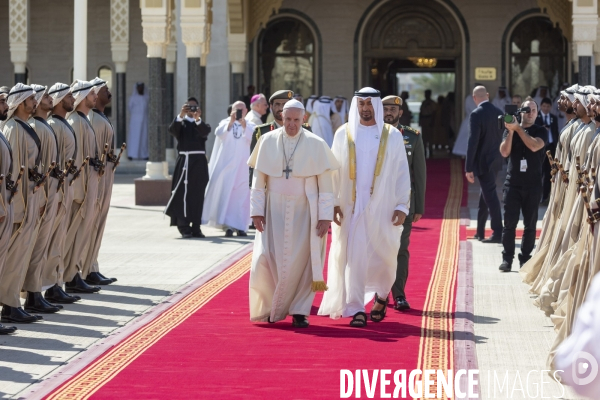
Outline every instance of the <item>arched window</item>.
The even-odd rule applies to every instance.
[[[305,98],[314,93],[315,87],[315,74],[314,70],[315,58],[315,39],[309,27],[298,19],[284,17],[269,23],[260,38],[258,51],[259,67],[259,91],[268,95],[278,90],[288,89],[300,94]]]
[[[556,94],[561,84],[567,80],[567,43],[560,29],[554,26],[547,17],[537,16],[525,20],[519,23],[512,32],[510,39],[510,93],[525,96],[531,93],[536,88],[540,86],[547,86],[552,94]]]
[[[103,80],[107,82],[108,89],[111,90],[112,86],[113,77],[112,76],[112,70],[110,67],[106,66],[101,66],[98,71],[98,77]],[[112,108],[110,102],[105,108],[104,112],[107,117],[111,117]]]

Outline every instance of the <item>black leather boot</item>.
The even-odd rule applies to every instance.
[[[52,305],[44,301],[41,292],[27,292],[27,296],[25,304],[25,311],[31,312],[50,313],[54,313],[59,311],[59,308]]]
[[[99,272],[96,273],[100,276],[100,277],[104,279],[108,279],[112,281],[112,282],[116,282],[117,280],[117,278],[108,278],[101,273]]]
[[[77,273],[71,282],[67,282],[65,285],[67,292],[72,293],[95,293],[100,291],[100,287],[96,286],[91,286],[86,283],[81,277],[79,273]]]
[[[41,301],[48,306],[55,307],[56,307],[60,310],[64,309],[63,308],[63,306],[58,304],[53,304],[51,303],[42,296],[40,297]]]
[[[13,333],[17,330],[17,327],[13,326],[5,326],[1,324],[0,325],[0,335],[12,334]]]
[[[70,304],[75,302],[81,300],[81,296],[73,296],[66,293],[62,288],[62,287],[57,284],[54,286],[48,289],[45,294],[45,299],[58,303],[66,304]]]
[[[88,275],[85,279],[85,283],[92,285],[108,285],[114,282],[110,279],[104,278],[102,278],[98,272],[92,272],[88,274]]]
[[[4,305],[1,312],[0,322],[30,323],[35,322],[43,318],[41,316],[31,315],[26,312],[20,307],[17,308]]]

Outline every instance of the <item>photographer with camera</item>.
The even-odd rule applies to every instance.
[[[536,238],[536,225],[538,218],[538,210],[542,189],[542,164],[545,158],[544,149],[548,140],[548,131],[543,127],[535,124],[538,113],[537,104],[529,97],[515,114],[521,114],[520,124],[515,115],[508,114],[504,116],[505,129],[502,141],[500,145],[500,152],[504,158],[508,158],[508,166],[507,175],[504,186],[504,227],[502,236],[503,252],[503,260],[499,268],[502,272],[509,272],[512,267],[515,249],[516,229],[521,211],[523,212],[524,231],[521,244],[521,252],[518,257],[521,266],[531,258]]]
[[[166,207],[165,214],[171,217],[171,226],[177,226],[183,238],[204,237],[200,228],[205,191],[209,179],[207,159],[205,153],[205,144],[212,127],[201,120],[201,111],[196,98],[190,97],[182,107],[180,113],[167,129],[171,135],[177,139],[177,149],[179,154],[176,163],[172,181],[172,195]]]

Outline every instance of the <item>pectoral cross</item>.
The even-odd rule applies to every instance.
[[[287,166],[285,167],[287,168],[282,171],[285,172],[286,176],[286,179],[289,179],[289,173],[292,172],[292,168],[291,170],[289,166]]]

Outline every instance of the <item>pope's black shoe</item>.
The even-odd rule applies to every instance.
[[[5,326],[1,324],[0,325],[0,335],[12,334],[13,333],[17,330],[17,327],[13,326]]]
[[[52,313],[58,312],[60,309],[44,300],[43,295],[39,292],[27,292],[27,297],[25,303],[25,311],[29,312]]]
[[[62,287],[57,284],[47,290],[44,295],[45,299],[58,303],[66,304],[70,304],[75,302],[81,300],[81,297],[77,296],[72,296],[66,293],[62,288]]]
[[[114,282],[110,279],[106,278],[102,278],[97,272],[92,272],[88,274],[89,275],[85,278],[85,282],[90,285],[108,285]]]
[[[27,313],[20,307],[17,308],[4,305],[1,312],[0,322],[28,323],[35,322],[43,318],[40,316],[32,315]]]
[[[108,278],[101,273],[99,272],[96,273],[100,276],[100,277],[104,279],[108,279],[112,281],[113,282],[115,282],[119,279],[115,278]]]
[[[292,326],[296,328],[306,328],[310,325],[308,321],[304,315],[295,314],[294,313],[292,322]]]
[[[100,291],[100,287],[96,286],[91,286],[86,283],[81,277],[79,273],[77,273],[71,282],[67,282],[65,285],[67,292],[72,293],[95,293]]]
[[[410,309],[410,306],[405,297],[399,296],[395,298],[395,300],[394,309],[399,310],[406,310]]]

